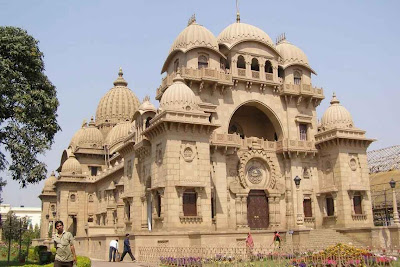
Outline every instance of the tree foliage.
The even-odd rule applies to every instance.
[[[1,196],[1,194],[3,190],[3,188],[7,183],[1,176],[0,178],[0,205],[3,201],[3,200]]]
[[[37,159],[38,155],[43,154],[53,143],[54,135],[60,128],[57,122],[57,117],[56,113],[59,103],[56,96],[56,89],[44,73],[43,53],[39,50],[38,42],[24,30],[16,27],[0,27],[0,150],[0,171],[8,169],[13,179],[18,181],[24,187],[30,183],[36,183],[45,178],[47,170],[44,163]],[[10,154],[11,162],[7,162],[4,151],[5,150]]]
[[[11,240],[19,240],[20,229],[21,229],[21,233],[25,232],[25,231],[28,227],[29,223],[29,219],[26,217],[18,218],[11,210],[7,215],[7,217],[5,221],[3,221],[2,231],[2,235],[4,240],[9,240],[7,239],[11,238]]]

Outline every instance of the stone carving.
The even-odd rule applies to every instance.
[[[195,142],[188,142],[182,141],[181,151],[181,155],[186,162],[192,162],[195,157],[196,153],[196,149]]]
[[[351,158],[349,162],[350,169],[353,171],[356,171],[357,169],[357,162],[355,158]]]
[[[253,185],[257,185],[261,188],[267,188],[274,189],[275,187],[277,174],[276,173],[274,161],[271,159],[272,155],[270,155],[266,152],[262,150],[250,150],[245,152],[240,156],[239,171],[239,180],[241,185],[245,188]]]
[[[157,144],[156,149],[156,162],[159,166],[162,162],[162,149],[161,144]]]

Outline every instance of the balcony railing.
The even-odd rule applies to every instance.
[[[283,84],[279,90],[281,94],[301,95],[308,95],[313,96],[319,98],[324,98],[323,92],[323,88],[312,87],[312,85],[308,84]]]
[[[179,70],[181,70],[181,74],[182,78],[190,80],[203,81],[212,81],[217,82],[222,84],[231,85],[232,83],[232,75],[223,71],[215,69],[207,68],[195,69],[183,67]],[[161,85],[157,90],[157,96],[164,92],[166,88],[172,84],[173,80],[176,76],[176,72],[173,72],[162,79]]]
[[[310,152],[316,152],[315,143],[314,141],[292,140],[285,139],[280,141],[269,141],[261,138],[253,137],[248,137],[242,138],[237,134],[217,133],[213,133],[210,138],[210,144],[214,146],[227,147],[232,147],[246,149],[261,149],[269,151],[283,152],[287,151]]]
[[[258,71],[252,71],[252,78],[257,79],[261,78],[260,77],[260,72]]]
[[[244,77],[246,76],[246,69],[242,69],[238,68],[238,75]]]
[[[265,73],[266,80],[273,81],[273,74],[271,73]]]

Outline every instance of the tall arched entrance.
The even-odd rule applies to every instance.
[[[241,138],[250,137],[255,137],[266,140],[271,141],[276,141],[281,139],[283,135],[281,124],[275,113],[268,107],[264,104],[256,100],[251,101],[247,102],[238,107],[232,115],[228,128],[228,133],[235,133],[240,134]]]
[[[248,226],[252,229],[264,229],[268,228],[269,224],[269,214],[268,199],[266,194],[264,190],[250,190],[247,201],[247,214]]]

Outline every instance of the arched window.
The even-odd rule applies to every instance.
[[[237,68],[244,69],[246,68],[245,60],[243,56],[239,56],[237,62]]]
[[[179,67],[179,59],[176,59],[174,62],[174,72],[177,72]]]
[[[153,118],[149,117],[148,117],[145,122],[145,128],[147,129],[150,125],[150,120]]]
[[[265,63],[265,72],[268,73],[273,73],[272,65],[270,61],[268,59]]]
[[[159,192],[157,190],[156,195],[156,207],[157,217],[161,217],[161,196]]]
[[[206,56],[202,55],[201,54],[198,58],[198,69],[204,68],[208,68],[208,60]]]
[[[278,77],[283,78],[284,78],[284,69],[280,66],[278,66]]]
[[[294,84],[299,85],[301,84],[301,73],[297,71],[295,71],[294,74]]]
[[[221,57],[220,60],[220,69],[224,71],[225,71],[226,67],[226,60],[225,59]]]
[[[184,216],[197,216],[197,194],[194,189],[188,189],[184,191],[183,196],[183,212]]]
[[[251,64],[251,70],[254,71],[259,71],[259,64],[257,59],[255,58],[253,58]]]

